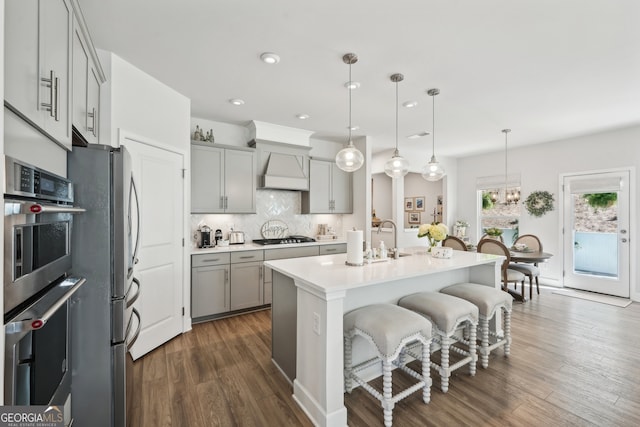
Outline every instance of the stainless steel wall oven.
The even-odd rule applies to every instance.
[[[73,187],[69,180],[7,156],[5,160],[4,217],[4,275],[3,280],[4,302],[5,358],[5,404],[18,405],[64,405],[70,419],[71,370],[69,356],[69,299],[86,281],[82,278],[67,276],[71,268],[73,215],[84,211],[73,206]]]

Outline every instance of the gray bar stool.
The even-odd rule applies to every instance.
[[[431,365],[438,370],[441,377],[441,389],[443,393],[447,393],[449,386],[449,377],[453,371],[469,363],[469,371],[471,376],[475,376],[477,359],[476,348],[476,332],[479,314],[477,307],[466,300],[436,292],[422,292],[403,297],[399,300],[398,305],[416,312],[429,319],[434,330],[432,345],[432,350],[437,350],[436,346],[440,343],[441,361],[439,365],[432,361]],[[450,365],[450,354],[451,350],[464,356],[454,364]],[[464,337],[466,333],[461,336],[456,335],[456,332],[461,329],[468,331],[468,340]],[[462,344],[463,348],[454,344]]]
[[[460,284],[452,285],[440,290],[441,293],[461,298],[477,306],[479,310],[479,329],[478,333],[480,340],[480,347],[479,352],[481,356],[481,363],[483,368],[488,368],[489,355],[491,351],[498,347],[503,346],[505,356],[509,356],[510,352],[511,336],[511,314],[513,297],[508,293],[491,287],[473,283],[462,283]],[[504,333],[503,337],[499,337],[493,332],[489,330],[489,322],[500,308],[503,312],[503,323]]]
[[[423,401],[427,404],[430,400],[430,358],[431,326],[429,322],[420,315],[392,304],[376,304],[356,309],[346,314],[343,319],[344,337],[344,368],[345,388],[348,393],[352,392],[354,380],[374,397],[380,401],[383,409],[385,426],[392,427],[392,411],[396,403],[418,390],[423,389]],[[356,336],[360,336],[373,345],[377,351],[377,357],[352,366],[352,341]],[[382,393],[374,388],[356,374],[361,370],[382,362],[383,382],[383,389]],[[392,392],[392,370],[395,366],[419,381],[394,396]],[[421,354],[422,374],[416,372],[405,365],[408,344],[421,344],[422,350]]]

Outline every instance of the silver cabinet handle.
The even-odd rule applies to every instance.
[[[59,121],[59,114],[60,106],[59,85],[59,78],[55,76],[54,83],[54,92],[55,96],[54,111],[53,118],[54,116],[55,121]]]
[[[56,118],[56,97],[55,93],[56,89],[57,81],[53,70],[50,69],[49,78],[43,77],[40,80],[45,83],[44,86],[49,88],[49,103],[42,102],[40,105],[50,112],[50,116]]]
[[[241,256],[238,258],[243,259],[253,259],[256,257],[252,255],[248,256]]]
[[[203,262],[214,262],[219,261],[219,258],[215,258],[217,259],[207,259],[201,261]]]
[[[622,238],[621,241],[622,243],[626,243],[628,240],[626,238]]]
[[[338,249],[334,248],[329,248],[325,249],[325,252],[334,252]]]
[[[92,133],[95,138],[97,136],[96,131],[96,114],[95,107],[93,107],[91,112],[87,112],[88,117],[92,119],[92,123],[91,127],[88,127],[87,130]]]

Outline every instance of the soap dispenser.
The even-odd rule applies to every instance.
[[[386,259],[387,257],[387,249],[383,240],[381,240],[380,243],[379,247],[380,259]]]

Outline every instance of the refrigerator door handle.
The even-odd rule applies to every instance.
[[[140,283],[138,279],[134,277],[132,280],[132,284],[130,285],[128,290],[125,296],[126,306],[126,308],[128,308],[137,300],[140,295],[141,288]],[[132,291],[134,282],[136,284],[137,288],[136,292],[131,298],[129,295]]]
[[[129,208],[129,226],[131,229],[131,218],[132,214],[131,209],[131,198],[133,197],[135,201],[136,211],[136,238],[135,242],[134,251],[132,257],[133,264],[138,264],[137,254],[138,256],[140,233],[140,209],[139,199],[135,182],[133,176],[131,176],[130,190],[129,197],[130,195]]]
[[[133,313],[137,318],[138,320],[138,324],[135,332],[131,339],[126,341],[127,349],[127,351],[129,351],[138,338],[141,330],[141,317],[138,311],[134,308],[133,309]],[[128,338],[131,327],[131,325],[133,321],[133,315],[130,320],[129,324],[127,328],[127,333],[126,335]]]

